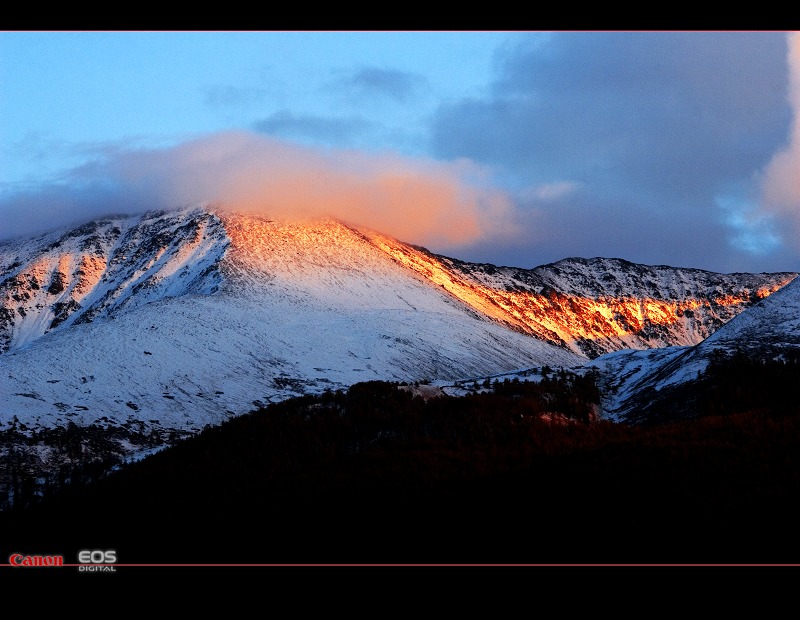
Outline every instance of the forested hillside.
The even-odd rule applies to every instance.
[[[800,546],[792,532],[800,511],[796,501],[800,487],[800,411],[791,398],[800,370],[797,362],[779,361],[768,363],[719,359],[702,379],[696,419],[651,427],[617,424],[596,419],[599,396],[592,377],[556,373],[541,382],[497,382],[466,397],[422,398],[420,387],[370,381],[339,392],[297,398],[263,408],[210,429],[88,485],[80,481],[36,505],[4,513],[4,531],[15,532],[12,546],[29,539],[72,555],[72,547],[92,541],[119,550],[120,563],[758,563],[794,562]],[[767,385],[775,398],[747,398]]]

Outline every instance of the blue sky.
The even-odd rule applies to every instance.
[[[283,215],[331,214],[462,259],[529,267],[571,256],[600,256],[721,271],[784,271],[800,269],[800,48],[797,35],[783,32],[508,32],[315,32],[18,32],[0,32],[0,240],[103,214],[161,208],[206,200]]]

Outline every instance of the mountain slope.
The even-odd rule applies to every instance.
[[[34,339],[53,314],[53,305],[41,304],[41,288],[30,287],[25,329],[12,328],[9,341],[13,348],[0,357],[2,418],[7,423],[14,416],[32,428],[77,423],[139,424],[194,430],[246,411],[262,403],[373,379],[408,381],[461,378],[541,364],[575,364],[579,359],[575,354],[508,329],[480,315],[429,282],[397,264],[356,231],[334,221],[298,224],[187,209],[177,213],[148,214],[117,225],[112,219],[101,226],[117,228],[96,254],[110,266],[126,257],[128,268],[95,273],[71,320]],[[57,262],[48,252],[59,250],[70,256],[81,254],[87,237],[61,235],[59,248],[47,249],[53,237],[42,238],[30,255],[50,257],[36,276],[37,283],[46,281]],[[60,294],[72,294],[83,281],[67,270],[72,279]],[[10,277],[18,284],[23,279],[18,272]],[[156,234],[138,236],[147,227]],[[124,242],[140,238],[139,245]]]
[[[600,369],[604,380],[604,408],[610,417],[631,421],[644,421],[653,407],[665,408],[667,403],[679,416],[684,414],[681,401],[716,356],[729,356],[742,353],[750,360],[779,360],[786,357],[793,358],[800,349],[800,279],[795,279],[780,290],[740,314],[699,344],[691,347],[674,347],[645,351],[622,351],[598,357],[591,365]]]
[[[112,217],[92,222],[70,230],[53,232],[31,239],[26,238],[0,244],[0,302],[0,353],[21,347],[57,328],[114,315],[124,308],[140,306],[155,300],[192,293],[213,293],[221,280],[216,268],[228,245],[222,222],[214,214],[198,211],[190,218],[184,213],[152,212],[138,218]]]
[[[513,328],[591,358],[612,351],[629,348],[640,349],[697,344],[743,310],[777,290],[796,277],[797,273],[753,274],[721,274],[695,269],[639,265],[618,259],[567,259],[530,270],[469,263],[433,254],[423,249],[399,243],[383,235],[371,232],[372,241],[400,262],[435,282],[479,311]]]
[[[103,219],[76,228],[0,244],[0,348],[0,424],[16,418],[31,427],[94,423],[194,430],[268,402],[374,379],[401,381],[450,380],[480,377],[542,365],[575,366],[606,351],[695,344],[735,315],[794,278],[796,274],[715,274],[698,270],[642,266],[615,259],[569,259],[529,270],[468,263],[440,256],[377,233],[330,220],[298,223],[196,207],[173,211]]]
[[[271,226],[268,221],[231,215],[218,215],[200,208],[187,217],[187,211],[150,213],[138,218],[124,217],[108,218],[73,229],[0,245],[0,352],[16,349],[55,329],[118,314],[123,308],[139,306],[166,297],[215,292],[222,283],[221,271],[242,285],[273,293],[278,289],[263,286],[274,276],[280,287],[296,290],[298,286],[324,295],[327,287],[336,287],[343,272],[362,273],[380,263],[356,262],[324,280],[320,267],[334,265],[339,259],[324,248],[341,233],[302,231],[303,227]],[[361,236],[361,253],[378,248],[404,267],[452,295],[474,311],[510,328],[591,358],[614,350],[695,345],[746,308],[794,279],[795,273],[757,274],[718,274],[699,270],[638,265],[617,259],[567,259],[531,270],[470,263],[436,255],[372,231],[343,228],[351,240]],[[351,303],[363,303],[364,295],[354,294]]]

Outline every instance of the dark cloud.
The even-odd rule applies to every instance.
[[[142,148],[136,138],[114,141],[76,143],[30,135],[23,148],[41,150],[43,161],[51,157],[59,160],[62,168],[32,182],[18,182],[0,185],[0,241],[23,235],[32,234],[112,214],[133,214],[156,208],[166,208],[160,187],[144,182],[130,182],[130,173],[118,174],[109,172],[116,162],[137,153],[159,152]],[[73,161],[81,163],[64,171],[64,162]]]
[[[81,183],[64,183],[40,184],[35,188],[9,193],[0,197],[0,242],[20,236],[30,235],[69,225],[80,224],[89,220],[112,214],[132,214],[163,206],[157,195],[143,188],[126,191],[110,180],[97,179]]]
[[[550,199],[516,196],[517,223],[526,234],[513,240],[484,237],[467,247],[459,248],[459,259],[530,268],[569,257],[602,257],[619,258],[643,264],[709,269],[720,273],[795,270],[797,266],[790,253],[780,250],[768,255],[751,252],[731,244],[735,233],[711,214],[697,213],[689,209],[651,210],[637,203],[609,202],[577,191],[573,194],[554,197]]]
[[[257,121],[252,125],[253,129],[261,133],[287,138],[302,139],[310,139],[335,144],[348,144],[371,128],[371,123],[362,117],[323,117],[311,115],[297,115],[287,110],[281,110],[264,119]]]
[[[755,166],[766,161],[784,140],[790,113],[785,97],[787,76],[785,37],[777,33],[555,33],[548,45],[520,46],[506,53],[490,98],[461,101],[441,108],[434,124],[435,153],[445,157],[464,156],[509,167],[538,183],[566,177],[613,187],[620,182],[639,191],[678,191],[687,196],[703,193],[710,185],[752,173]]]
[[[334,83],[333,88],[344,92],[350,98],[357,100],[367,98],[383,98],[393,100],[402,103],[406,103],[421,91],[427,81],[421,76],[403,71],[373,67],[364,67]]]
[[[465,157],[500,168],[519,188],[568,183],[582,188],[567,201],[531,203],[551,230],[559,229],[558,221],[568,221],[576,228],[564,230],[559,242],[574,254],[650,256],[650,261],[693,259],[697,267],[718,267],[729,262],[736,238],[716,200],[719,195],[746,187],[786,140],[792,113],[786,99],[787,74],[786,39],[784,33],[600,32],[571,33],[556,32],[543,44],[539,35],[505,50],[497,60],[497,77],[488,96],[444,104],[433,119],[432,136],[434,154],[448,158]],[[568,239],[577,233],[585,242],[579,248]],[[582,222],[592,232],[587,236],[580,232]],[[663,256],[656,254],[657,247],[664,246]]]

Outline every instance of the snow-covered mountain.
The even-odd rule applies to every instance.
[[[210,213],[197,211],[193,213],[149,213],[140,217],[110,217],[74,228],[0,244],[0,353],[19,348],[58,328],[115,316],[124,309],[132,309],[163,298],[195,293],[208,294],[216,291],[221,280],[217,267],[229,244],[222,222]]]
[[[740,314],[697,345],[688,347],[672,347],[642,351],[625,350],[601,356],[587,366],[600,369],[603,381],[604,405],[608,417],[632,421],[644,421],[652,404],[663,399],[672,398],[676,391],[694,382],[715,356],[743,353],[750,359],[771,360],[785,358],[788,353],[800,351],[800,279],[795,279],[781,289]]]
[[[619,259],[594,258],[590,259],[572,258],[530,269],[499,267],[488,264],[474,264],[432,254],[423,249],[400,243],[374,233],[370,238],[396,259],[441,286],[483,313],[511,327],[590,358],[621,349],[646,349],[669,346],[697,344],[746,308],[777,290],[795,277],[797,273],[751,274],[744,273],[722,274],[695,269],[640,265]]]
[[[460,378],[546,363],[574,364],[580,360],[574,353],[513,331],[477,313],[447,292],[397,263],[356,230],[334,221],[297,224],[239,215],[217,215],[204,209],[188,209],[173,213],[151,213],[131,218],[110,218],[78,228],[2,245],[5,352],[0,358],[0,420],[6,423],[15,416],[28,426],[131,422],[192,430],[253,409],[257,404],[373,379],[411,381]]]
[[[399,242],[384,235],[331,220],[295,223],[202,208],[105,218],[80,227],[0,244],[0,424],[16,418],[30,427],[98,423],[195,430],[267,402],[368,380],[435,381],[480,377],[542,365],[576,366],[609,350],[697,344],[750,305],[789,283],[797,274],[715,274],[698,270],[643,266],[612,259],[569,259],[530,270],[465,263]]]

